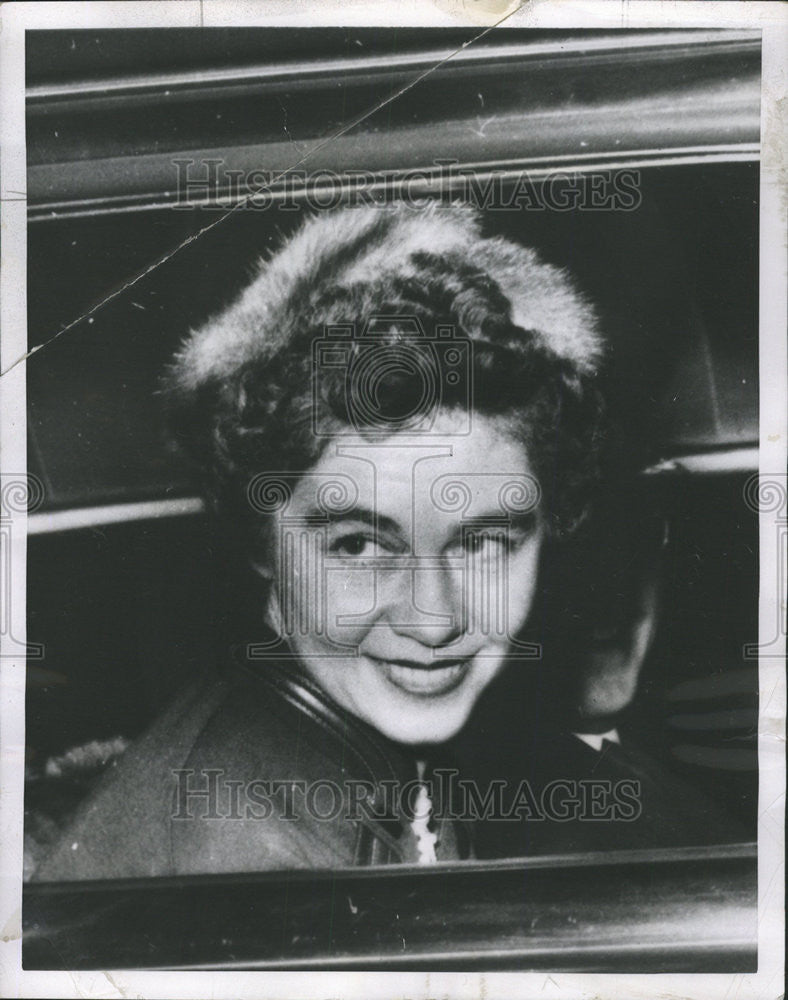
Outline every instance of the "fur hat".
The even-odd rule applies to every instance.
[[[317,380],[313,348],[328,326],[364,323],[376,316],[417,318],[424,324],[450,326],[471,343],[469,381],[439,382],[446,405],[465,405],[514,420],[543,484],[555,531],[568,531],[583,518],[598,471],[604,409],[597,372],[603,351],[594,310],[563,271],[541,261],[537,253],[503,238],[482,236],[481,214],[468,205],[431,203],[419,206],[401,204],[345,208],[312,216],[268,259],[261,262],[251,282],[233,303],[190,335],[171,364],[166,388],[172,437],[192,456],[213,509],[240,523],[251,514],[245,491],[253,476],[262,471],[304,472],[317,461],[327,438],[314,427],[355,426],[354,404],[362,397],[364,364],[320,368]],[[376,403],[385,400],[381,413],[409,412],[415,381],[382,364],[388,380],[384,389],[376,382]],[[379,342],[383,361],[388,347],[399,348],[400,327],[392,322]],[[358,359],[370,345],[351,339]]]
[[[188,396],[210,383],[222,382],[248,363],[262,363],[285,348],[293,330],[320,321],[314,310],[322,288],[332,286],[379,282],[386,277],[406,278],[418,274],[418,254],[449,255],[457,264],[479,270],[495,282],[511,305],[512,322],[538,340],[542,350],[564,361],[579,376],[594,374],[602,351],[594,310],[563,271],[541,261],[536,252],[500,237],[482,237],[480,213],[468,205],[431,203],[417,207],[400,204],[355,207],[320,213],[307,219],[273,256],[260,262],[255,278],[235,302],[190,335],[175,359],[171,374],[170,391]]]

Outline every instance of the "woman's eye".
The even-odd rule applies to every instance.
[[[508,552],[512,546],[511,542],[507,535],[502,533],[491,534],[483,532],[470,532],[463,538],[463,547],[467,553],[484,556],[502,552]]]
[[[380,547],[374,539],[361,533],[354,533],[337,539],[330,545],[330,551],[341,556],[360,557],[370,558],[379,553]]]

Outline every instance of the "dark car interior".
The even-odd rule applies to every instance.
[[[758,519],[746,492],[758,462],[758,238],[759,40],[747,32],[628,32],[613,45],[604,32],[493,32],[342,135],[335,135],[434,61],[468,41],[470,33],[353,30],[250,32],[215,29],[174,48],[161,31],[27,33],[29,205],[28,256],[29,348],[41,347],[27,362],[29,468],[43,492],[28,522],[28,640],[42,645],[29,659],[27,680],[26,849],[28,876],[109,761],[149,725],[190,676],[213,662],[237,626],[221,538],[199,500],[199,483],[165,431],[159,385],[166,364],[185,334],[237,294],[256,261],[297,225],[316,189],[344,204],[354,182],[379,199],[401,198],[409,169],[422,198],[485,198],[485,229],[537,248],[547,261],[568,268],[599,310],[609,341],[614,487],[600,498],[597,514],[575,541],[550,552],[542,599],[528,626],[545,653],[537,673],[539,698],[579,715],[573,724],[600,732],[614,724],[674,773],[719,804],[736,830],[647,871],[636,858],[619,859],[629,906],[653,891],[668,914],[655,937],[641,927],[655,971],[721,962],[722,943],[682,952],[679,913],[692,928],[690,868],[699,882],[720,885],[719,907],[752,905],[754,853],[722,846],[757,837],[757,753]],[[437,920],[417,953],[396,954],[369,875],[348,875],[340,887],[372,913],[363,933],[339,926],[336,941],[278,942],[259,950],[240,928],[233,948],[205,947],[198,928],[168,949],[136,954],[145,914],[178,911],[180,892],[163,884],[155,904],[106,886],[67,900],[63,888],[31,887],[29,961],[46,968],[59,913],[71,916],[122,905],[129,930],[122,955],[71,939],[73,963],[255,966],[369,961],[369,941],[393,962],[461,968],[480,962],[548,967],[567,932],[559,904],[572,898],[589,922],[602,909],[607,858],[563,859],[555,872],[530,867],[528,915],[511,895],[514,861],[483,883],[483,864],[446,877],[448,907],[461,908],[478,895],[479,920],[448,947]],[[623,649],[646,592],[653,594],[653,637],[633,679],[623,665],[614,679],[633,688],[620,706],[610,694],[610,651]],[[215,157],[242,170],[261,164],[272,179],[260,204],[228,210],[247,194],[199,172],[199,158]],[[607,924],[592,956],[588,938],[565,949],[567,968],[610,968],[617,930]],[[292,880],[293,920],[330,890],[323,875]],[[421,874],[391,883],[406,921],[416,919]],[[531,911],[552,914],[550,933],[525,947]],[[511,709],[511,689],[501,686],[483,707],[492,721]],[[177,159],[194,163],[189,203],[179,202]],[[258,934],[279,935],[274,888],[271,907],[255,917]],[[623,170],[632,207],[608,210]],[[560,210],[544,206],[573,190],[582,205]],[[752,961],[745,946],[727,950],[733,964]],[[588,185],[593,173],[602,199],[595,210]],[[209,877],[200,890],[216,900]],[[623,903],[615,920],[628,925]]]

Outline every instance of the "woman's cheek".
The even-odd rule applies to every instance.
[[[353,568],[340,567],[326,571],[325,579],[325,592],[319,596],[320,603],[325,609],[326,616],[325,633],[332,639],[342,644],[357,644],[366,633],[380,610],[376,606],[376,597],[379,590],[376,586],[375,571],[361,567]]]
[[[526,543],[519,551],[511,554],[508,561],[507,598],[507,638],[513,638],[525,624],[530,614],[536,589],[541,538],[539,541]]]

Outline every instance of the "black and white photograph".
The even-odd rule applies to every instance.
[[[785,586],[788,492],[785,470],[785,201],[770,171],[786,157],[767,85],[787,18],[781,5],[709,4],[707,17],[608,19],[619,3],[589,4],[597,19],[483,1],[432,4],[424,24],[375,2],[345,19],[338,3],[309,20],[315,4],[200,4],[197,20],[167,4],[77,4],[17,4],[19,99],[4,104],[2,416],[3,775],[17,775],[3,802],[3,881],[16,880],[0,921],[21,965],[4,996],[536,996],[616,997],[614,982],[670,983],[675,997],[778,997],[782,991]]]

